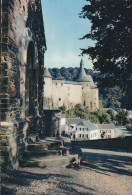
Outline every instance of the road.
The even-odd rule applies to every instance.
[[[67,166],[69,167],[58,167],[45,169],[35,168],[21,168],[16,171],[11,171],[3,175],[2,180],[2,194],[10,195],[15,194],[24,195],[28,195],[32,194],[37,195],[41,195],[45,194],[50,195],[54,194],[61,195],[94,195],[132,195],[132,153],[126,151],[120,150],[111,151],[107,150],[92,149],[82,148],[83,154],[83,164],[79,167]]]

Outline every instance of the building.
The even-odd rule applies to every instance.
[[[75,81],[53,80],[47,68],[44,69],[44,81],[45,85],[44,92],[44,108],[47,109],[57,109],[62,106],[66,106],[67,109],[71,109],[75,107],[78,104],[80,104],[84,106],[93,111],[99,108],[99,92],[97,87],[94,83],[92,78],[90,75],[86,75],[82,59],[80,63],[80,68],[79,73]]]
[[[71,136],[72,134],[71,139],[75,140],[76,139],[90,139],[88,140],[93,139],[98,139],[98,128],[92,123],[88,120],[83,120],[81,121],[75,125],[73,129],[72,128]],[[94,136],[91,136],[92,135]]]
[[[61,134],[63,135],[67,135],[65,134],[69,135],[69,131],[67,130],[69,129],[67,123],[67,119],[65,114],[61,114],[60,122]]]
[[[95,124],[99,131],[99,133],[98,137],[99,135],[98,139],[108,139],[116,137],[115,136],[115,125],[113,124]]]
[[[69,136],[70,134],[71,136],[74,131],[77,124],[83,120],[80,118],[67,118],[66,126],[67,126]]]
[[[66,118],[65,116],[65,122],[63,119],[63,115],[61,118],[62,122],[63,120],[63,125],[61,125],[61,133],[62,131],[64,132],[70,136],[72,140],[79,139],[86,139],[90,140],[103,139],[109,139],[117,137],[117,134],[115,134],[115,125],[113,124],[94,124],[88,120],[86,120],[79,118]]]
[[[20,155],[24,151],[27,137],[33,133],[37,133],[41,136],[44,132],[44,125],[43,102],[43,87],[44,65],[44,54],[46,50],[46,45],[42,12],[41,0],[1,0],[0,3],[1,12],[0,29],[1,36],[0,37],[1,41],[0,50],[1,51],[0,62],[0,132],[2,163],[4,163],[6,167],[17,167]]]

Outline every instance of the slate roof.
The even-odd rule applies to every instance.
[[[85,82],[89,81],[87,77],[87,75],[84,68],[83,60],[81,58],[80,66],[79,73],[76,79],[76,81],[81,82]]]
[[[77,122],[77,126],[86,126],[84,127],[88,128],[89,132],[90,131],[98,129],[93,123],[88,120],[84,120],[82,121],[78,123]]]
[[[87,75],[88,80],[89,84],[91,87],[95,87],[95,84],[91,75]]]
[[[47,77],[52,78],[52,77],[47,67],[45,67],[44,70],[44,77]]]
[[[99,129],[103,129],[101,130],[106,129],[114,129],[115,128],[114,124],[110,123],[112,124],[95,124],[95,126]]]
[[[79,118],[67,118],[68,124],[71,125],[75,125],[81,121],[83,120]]]
[[[78,85],[82,85],[78,83],[79,82],[71,81],[64,81],[65,84],[69,84]]]
[[[79,73],[76,79],[77,82],[89,82],[89,86],[91,87],[95,87],[95,85],[91,76],[92,75],[87,75],[84,68],[83,60],[81,58]]]

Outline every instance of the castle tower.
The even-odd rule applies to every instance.
[[[81,58],[80,65],[79,73],[76,79],[77,82],[88,82],[88,79],[84,68],[84,64],[82,59]]]
[[[52,77],[47,67],[45,67],[44,70],[44,109],[46,109],[51,110],[52,108],[52,101],[53,103],[52,98]]]
[[[87,75],[84,68],[84,64],[82,59],[81,58],[79,73],[76,79],[76,81],[82,84],[82,105],[86,107],[91,110],[95,110],[99,108],[99,94],[98,89],[95,84],[91,76],[92,75]]]

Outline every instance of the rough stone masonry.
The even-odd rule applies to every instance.
[[[46,45],[43,21],[41,4],[41,0],[0,0],[0,142],[1,160],[2,166],[5,166],[9,168],[17,168],[19,160],[21,154],[25,148],[25,144],[28,136],[29,135],[37,131],[40,135],[44,134],[44,127],[43,100],[43,84],[44,54],[46,49]]]

